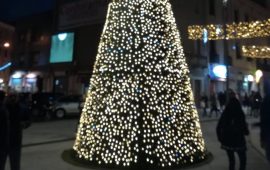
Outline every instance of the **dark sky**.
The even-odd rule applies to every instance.
[[[52,9],[56,0],[0,0],[0,20],[7,21],[13,21],[17,19],[22,17],[27,16],[34,14],[40,13]]]

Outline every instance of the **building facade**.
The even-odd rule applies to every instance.
[[[12,70],[10,78],[10,88],[15,91],[22,92],[32,92],[30,93],[45,91],[52,91],[51,82],[52,67],[49,64],[49,60],[51,41],[51,36],[53,32],[53,11],[49,11],[35,16],[27,17],[23,18],[14,23],[16,29],[16,33],[14,37],[14,49],[12,59]]]
[[[216,24],[221,25],[225,23],[232,23],[247,22],[257,20],[261,20],[269,18],[269,1],[265,1],[265,4],[261,4],[251,0],[226,0],[228,1],[220,0],[204,0],[198,1],[194,0],[186,1],[178,1],[176,0],[172,1],[179,28],[181,32],[182,41],[191,72],[191,81],[197,105],[201,97],[206,91],[207,95],[227,90],[226,89],[226,74],[220,74],[224,76],[223,78],[212,76],[213,68],[222,68],[217,71],[224,71],[225,66],[229,65],[229,87],[241,95],[245,93],[249,93],[253,90],[252,86],[252,82],[248,81],[247,76],[254,76],[256,69],[259,69],[257,63],[262,61],[249,58],[242,55],[241,50],[242,45],[269,45],[269,38],[243,39],[226,41],[222,40],[211,41],[207,40],[189,40],[187,27],[191,25],[203,25]],[[267,62],[267,59],[262,62]]]
[[[14,46],[13,42],[13,38],[14,32],[15,31],[14,27],[8,24],[1,22],[0,23],[0,89],[3,90],[7,90],[9,84],[10,66],[12,65],[11,60],[12,51]]]
[[[91,75],[97,52],[100,37],[106,17],[106,13],[109,0],[83,0],[77,1],[63,0],[59,0],[55,9],[46,14],[33,17],[21,21],[16,24],[16,49],[13,57],[14,61],[13,74],[18,73],[15,71],[20,71],[24,78],[21,82],[22,86],[21,90],[36,91],[50,91],[71,94],[84,94],[88,88]],[[261,20],[265,18],[269,18],[269,1],[267,0],[263,3],[255,0],[227,0],[227,8],[224,8],[224,0],[191,0],[187,1],[171,0],[176,19],[181,35],[182,43],[191,72],[191,82],[197,104],[201,96],[206,92],[208,96],[211,92],[218,92],[226,90],[226,79],[212,77],[211,72],[215,66],[224,65],[229,65],[229,71],[230,75],[229,82],[230,87],[239,93],[251,92],[253,84],[245,79],[250,75],[254,75],[256,69],[260,68],[266,70],[268,64],[268,60],[258,60],[247,58],[241,54],[241,45],[269,45],[269,38],[251,39],[231,40],[227,42],[227,50],[224,51],[224,40],[212,41],[206,41],[200,40],[194,41],[188,39],[188,26],[194,25],[220,24],[246,21]],[[68,35],[73,35],[72,46],[72,53],[69,60],[56,61],[53,49],[54,45],[62,41]],[[224,12],[228,16],[225,22],[224,18]]]

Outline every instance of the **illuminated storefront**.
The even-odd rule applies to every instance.
[[[33,72],[29,72],[17,71],[13,73],[10,78],[9,86],[12,91],[19,92],[30,92],[32,93],[37,92],[38,88],[37,89],[37,84],[39,73]]]

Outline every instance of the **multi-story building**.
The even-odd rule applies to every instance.
[[[211,72],[214,66],[220,65],[225,65],[229,64],[229,87],[240,93],[249,92],[253,86],[247,81],[246,77],[250,75],[254,75],[257,68],[257,60],[256,60],[242,56],[241,49],[241,45],[269,45],[269,39],[265,38],[249,39],[230,40],[226,42],[223,40],[210,41],[204,40],[189,40],[187,27],[191,25],[200,25],[217,24],[221,25],[225,23],[231,24],[232,23],[246,22],[257,20],[261,20],[269,18],[269,1],[265,1],[265,3],[257,3],[256,0],[252,1],[253,0],[203,0],[199,1],[195,0],[185,1],[179,1],[176,0],[172,1],[177,22],[181,32],[182,41],[191,72],[191,79],[195,97],[198,103],[200,96],[205,92],[215,92],[215,93],[226,90],[226,78],[217,78],[212,76]],[[225,42],[228,47],[227,51],[224,51]],[[228,5],[225,9],[224,5]],[[227,58],[224,54],[228,54]],[[224,16],[226,14],[226,19]]]
[[[100,35],[103,29],[103,24],[105,20],[107,4],[100,0],[94,3],[91,1],[84,1],[72,2],[60,1],[54,10],[38,15],[27,17],[16,22],[15,50],[13,58],[13,73],[10,78],[17,81],[11,81],[11,87],[18,91],[37,92],[35,91],[52,92],[70,94],[84,94],[88,88],[93,66],[95,61],[98,45]],[[60,48],[65,46],[69,48]]]
[[[51,91],[52,91],[51,75],[52,69],[49,63],[50,47],[51,41],[51,37],[53,30],[53,13],[54,12],[50,11],[37,15],[23,18],[15,22],[14,25],[16,29],[16,33],[14,37],[14,50],[12,58],[12,73],[10,77],[10,86],[12,90],[23,92]]]
[[[12,65],[11,61],[11,57],[13,48],[13,41],[14,27],[8,24],[1,22],[0,23],[0,89],[3,90],[7,90],[7,89],[9,82],[10,66]]]
[[[24,72],[26,78],[36,75],[35,87],[41,91],[51,91],[67,93],[84,93],[87,89],[96,57],[99,40],[105,20],[107,7],[109,0],[83,0],[77,1],[63,0],[59,0],[56,9],[49,14],[37,16],[17,23],[16,50],[15,61],[16,70]],[[229,57],[224,57],[224,40],[212,41],[206,41],[200,40],[194,41],[188,39],[188,26],[193,25],[197,25],[218,24],[257,20],[261,20],[269,17],[267,5],[269,6],[269,0],[264,2],[257,3],[252,0],[227,0],[228,6],[225,11],[223,7],[224,0],[191,0],[187,1],[171,0],[177,23],[179,27],[184,49],[191,72],[191,79],[195,97],[198,103],[202,93],[211,91],[217,92],[226,90],[226,79],[217,79],[211,76],[211,70],[213,66],[220,64],[230,64],[229,70],[230,74],[230,88],[240,92],[247,92],[252,89],[250,83],[246,82],[245,76],[254,75],[258,62],[264,67],[268,60],[263,61],[251,59],[241,55],[241,45],[265,45],[269,44],[269,39],[264,38],[256,39],[251,39],[231,40],[227,42],[228,48],[226,52]],[[58,60],[54,52],[55,44],[67,41],[72,44],[72,50],[57,50],[60,51],[69,51],[70,54],[65,54],[70,58]],[[228,16],[227,21],[224,20],[224,11]],[[225,58],[230,58],[227,63]]]

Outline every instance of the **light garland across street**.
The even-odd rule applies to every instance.
[[[270,47],[268,46],[242,46],[242,55],[246,57],[255,58],[270,58]]]
[[[270,19],[269,19],[261,21],[243,22],[230,24],[226,24],[226,37],[225,37],[224,32],[224,26],[222,25],[212,25],[214,24],[208,25],[193,25],[188,27],[189,39],[193,40],[197,40],[201,39],[208,38],[208,40],[220,40],[225,38],[227,39],[240,39],[253,38],[266,37],[270,37]]]

